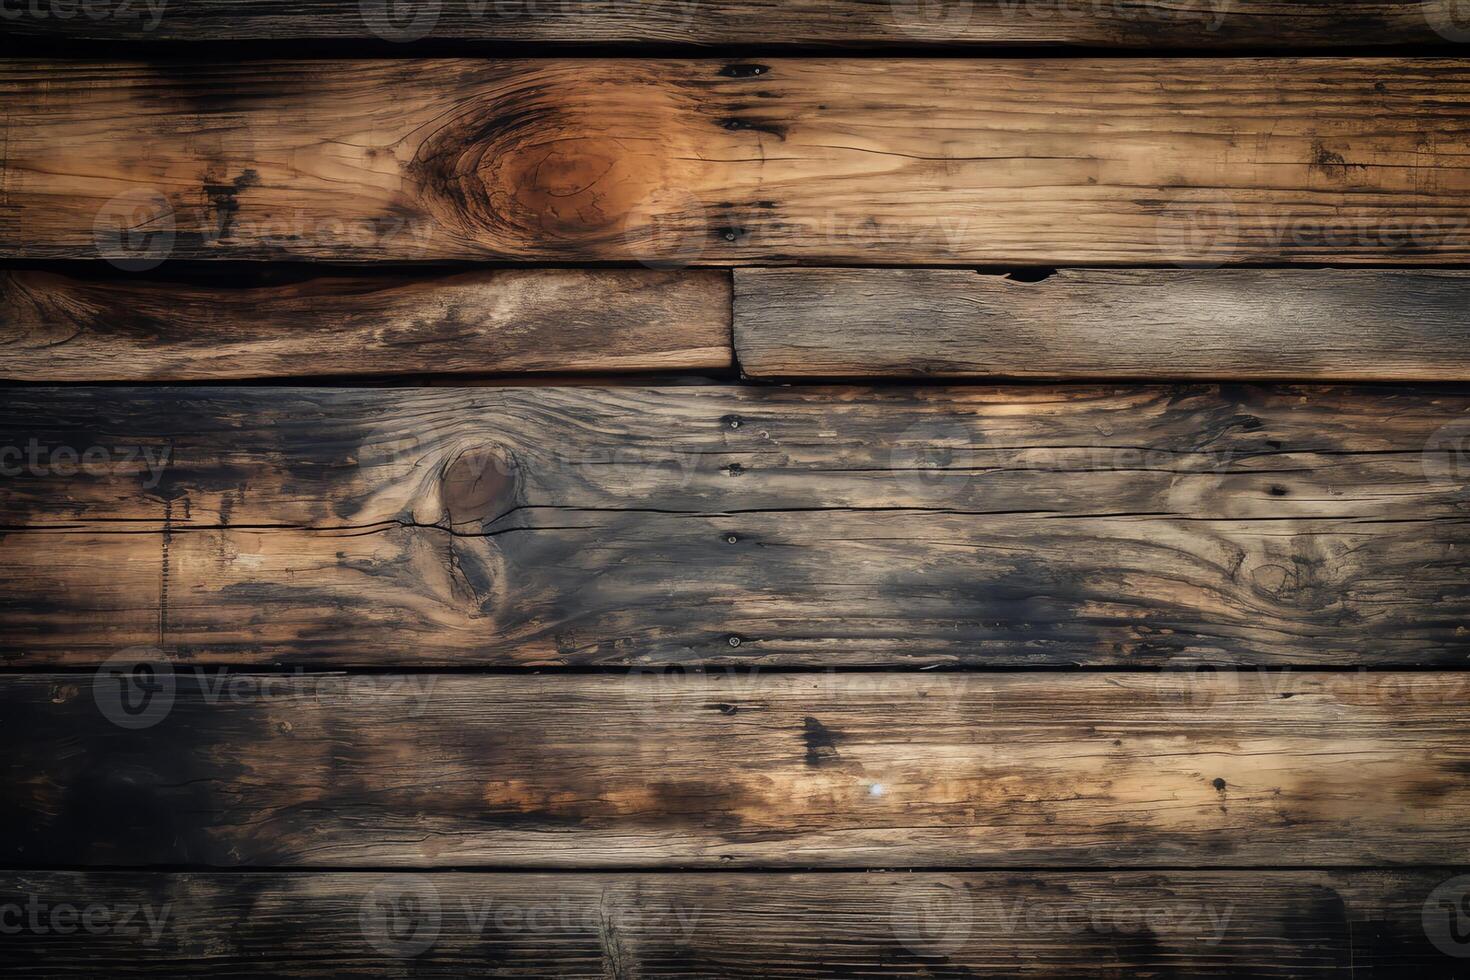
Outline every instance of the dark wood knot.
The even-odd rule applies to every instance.
[[[514,455],[499,447],[477,447],[463,451],[454,457],[445,468],[442,479],[443,502],[452,527],[491,523],[513,510],[518,504],[519,471]]]

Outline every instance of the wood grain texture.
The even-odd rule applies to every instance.
[[[734,867],[1293,867],[1463,864],[1470,860],[1470,752],[1462,724],[1470,680],[1464,673],[850,674],[665,674],[552,676],[168,674],[161,664],[148,679],[156,694],[140,696],[131,661],[91,675],[13,675],[0,679],[0,703],[10,749],[0,767],[6,807],[0,852],[9,867],[54,865],[645,867],[672,865]]]
[[[1130,387],[513,389],[10,389],[0,401],[0,449],[7,489],[0,499],[0,650],[10,665],[91,664],[128,645],[159,645],[184,662],[339,664],[1164,664],[1181,663],[1463,665],[1470,654],[1464,449],[1470,398],[1459,388]]]
[[[1169,45],[1191,48],[1318,48],[1432,44],[1463,40],[1464,27],[1454,0],[1310,0],[1285,3],[1268,0],[1200,0],[1069,4],[1047,0],[942,0],[926,3],[915,0],[538,0],[531,2],[452,0],[396,5],[376,0],[171,0],[165,4],[94,4],[63,18],[41,4],[42,17],[19,5],[6,26],[17,37],[158,41],[340,39],[404,41],[453,39],[556,43],[669,43],[831,46],[906,45],[1087,45],[1146,49]]]
[[[1350,972],[1357,977],[1397,977],[1414,966],[1432,975],[1457,963],[1425,938],[1423,906],[1439,884],[1456,873],[1445,871],[1302,872],[1131,872],[718,874],[320,873],[208,874],[10,872],[0,876],[0,907],[19,906],[23,928],[0,944],[0,964],[11,977],[96,976],[99,963],[126,964],[152,975],[339,977],[464,977],[492,967],[507,976],[612,979],[628,977],[825,978],[924,976],[1276,977]],[[58,935],[50,924],[63,906],[93,910],[94,928]],[[44,930],[29,928],[29,906]]]
[[[425,278],[378,277],[313,279],[282,286],[229,289],[175,282],[89,281],[36,271],[0,272],[0,376],[30,381],[175,380],[372,374],[614,371],[719,369],[730,367],[730,287],[727,273],[704,271],[510,269]]]
[[[1463,150],[1470,109],[1470,67],[1458,59],[1020,60],[772,59],[758,62],[591,59],[278,62],[230,65],[7,63],[0,73],[4,117],[0,256],[109,259],[130,268],[175,258],[384,260],[473,259],[628,261],[713,265],[842,262],[867,264],[1349,262],[1429,263],[1470,261],[1470,170]]]
[[[1375,270],[1060,270],[1035,283],[961,270],[875,269],[736,269],[736,345],[742,370],[753,377],[1024,377],[1078,379],[1156,378],[1399,381],[1465,381],[1470,379],[1470,278],[1463,272]]]

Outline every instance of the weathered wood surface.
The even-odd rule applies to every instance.
[[[50,12],[67,4],[19,6],[5,27],[16,37],[159,41],[345,39],[402,42],[458,39],[554,43],[669,43],[831,46],[908,45],[1084,45],[1149,49],[1165,46],[1192,48],[1316,48],[1435,44],[1464,40],[1468,29],[1454,0],[1293,0],[1187,0],[1166,4],[1134,0],[1104,3],[1064,3],[1059,0],[714,0],[536,0],[532,2],[429,0],[399,5],[380,0],[214,0],[121,1],[77,6],[69,17]],[[27,15],[37,6],[46,16]]]
[[[742,369],[752,377],[904,377],[1169,378],[1393,381],[1470,381],[1470,274],[1451,271],[1349,270],[1060,270],[1037,282],[954,269],[736,269],[735,341]]]
[[[0,852],[8,867],[62,865],[641,867],[666,865],[736,867],[1297,867],[1467,863],[1470,858],[1470,748],[1463,736],[1469,677],[1461,672],[1052,674],[683,674],[467,676],[453,674],[263,675],[175,672],[155,663],[145,695],[130,661],[93,674],[13,675],[0,679],[0,712],[9,745],[0,773],[7,809]]]
[[[131,269],[175,258],[410,260],[479,258],[732,264],[841,261],[875,264],[1364,261],[1420,264],[1470,261],[1470,169],[1460,148],[1470,115],[1470,67],[1460,59],[1279,59],[1147,60],[481,60],[274,62],[247,66],[22,62],[5,64],[0,256],[106,258]]]
[[[472,976],[490,968],[510,977],[632,977],[827,978],[921,976],[1299,976],[1323,973],[1400,977],[1405,969],[1444,970],[1457,962],[1427,939],[1425,901],[1456,872],[1444,871],[889,873],[760,874],[264,873],[247,875],[12,872],[0,876],[0,907],[18,906],[21,929],[0,943],[0,966],[15,977],[97,976],[99,964],[126,965],[152,975],[269,976]],[[92,928],[58,933],[89,910]]]
[[[0,649],[10,665],[92,664],[129,644],[157,644],[187,662],[339,664],[1155,664],[1191,661],[1274,664],[1464,664],[1469,656],[1465,444],[1470,398],[1461,388],[1199,387],[488,389],[10,389],[0,401],[0,448],[7,487],[0,504]]]
[[[731,367],[729,273],[707,271],[509,269],[424,278],[374,277],[313,279],[281,286],[229,289],[174,282],[78,279],[36,271],[0,272],[0,377],[31,381],[161,380],[401,374],[419,372],[455,373],[694,370]]]

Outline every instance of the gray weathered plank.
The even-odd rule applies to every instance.
[[[1082,379],[1153,378],[1375,381],[1470,381],[1470,274],[1452,271],[1348,270],[1060,270],[1039,281],[942,269],[736,269],[735,340],[742,370],[753,377],[993,377]]]

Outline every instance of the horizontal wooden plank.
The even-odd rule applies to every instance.
[[[4,116],[0,256],[109,259],[130,268],[175,258],[410,260],[479,258],[705,264],[860,262],[874,264],[1222,262],[1270,261],[1434,263],[1470,261],[1470,169],[1460,148],[1470,111],[1470,63],[1458,59],[1158,59],[1154,60],[772,59],[762,61],[568,60],[418,60],[183,64],[7,63],[0,74]]]
[[[1463,272],[1379,270],[1060,270],[1037,281],[943,269],[736,269],[736,342],[742,369],[752,377],[905,377],[1172,378],[1390,381],[1470,379],[1470,276]]]
[[[678,0],[539,0],[535,2],[486,2],[447,0],[398,6],[378,0],[182,0],[117,2],[70,7],[62,3],[34,3],[10,7],[7,28],[15,37],[156,41],[342,39],[402,42],[454,39],[554,43],[668,43],[832,46],[907,45],[1079,45],[1133,48],[1332,47],[1432,44],[1466,40],[1453,0],[1315,0],[1285,4],[1268,0],[1185,0],[1166,4],[1143,2],[1069,4],[1053,0],[923,3],[916,0]]]
[[[126,645],[159,644],[188,662],[384,665],[397,663],[518,665],[714,663],[829,665],[1246,663],[1253,664],[1464,664],[1469,653],[1464,518],[1402,524],[1346,521],[1200,521],[1160,518],[1059,518],[834,512],[625,516],[557,510],[480,538],[393,526],[326,531],[217,530],[158,533],[9,534],[0,546],[4,656],[10,665],[92,664]]]
[[[9,867],[63,865],[649,867],[658,865],[824,867],[1296,867],[1466,863],[1470,858],[1470,747],[1462,736],[1470,674],[1460,673],[792,674],[480,676],[419,674],[263,675],[135,670],[140,651],[92,675],[11,675],[0,679],[0,706],[10,737],[0,781],[9,804],[0,852]]]
[[[729,274],[711,271],[513,269],[424,278],[402,277],[320,278],[284,285],[229,290],[185,283],[78,279],[35,271],[0,272],[0,376],[28,381],[171,380],[414,373],[556,372],[726,368],[731,366]]]
[[[1329,972],[1397,978],[1407,968],[1448,969],[1461,947],[1433,915],[1445,914],[1431,899],[1463,897],[1464,879],[1449,870],[1391,872],[1130,872],[721,874],[317,873],[211,874],[12,872],[0,875],[0,909],[14,908],[15,929],[0,946],[0,965],[13,977],[96,976],[99,963],[122,964],[151,975],[286,976],[403,976],[463,977],[488,966],[517,977],[688,977],[767,978],[947,976],[1298,976]]]
[[[337,664],[1138,664],[1464,664],[1470,653],[1463,440],[1470,418],[1470,395],[1458,388],[1232,387],[710,388],[653,389],[9,389],[0,400],[0,528],[0,650],[11,665],[94,664],[127,645],[159,644],[181,662]]]

